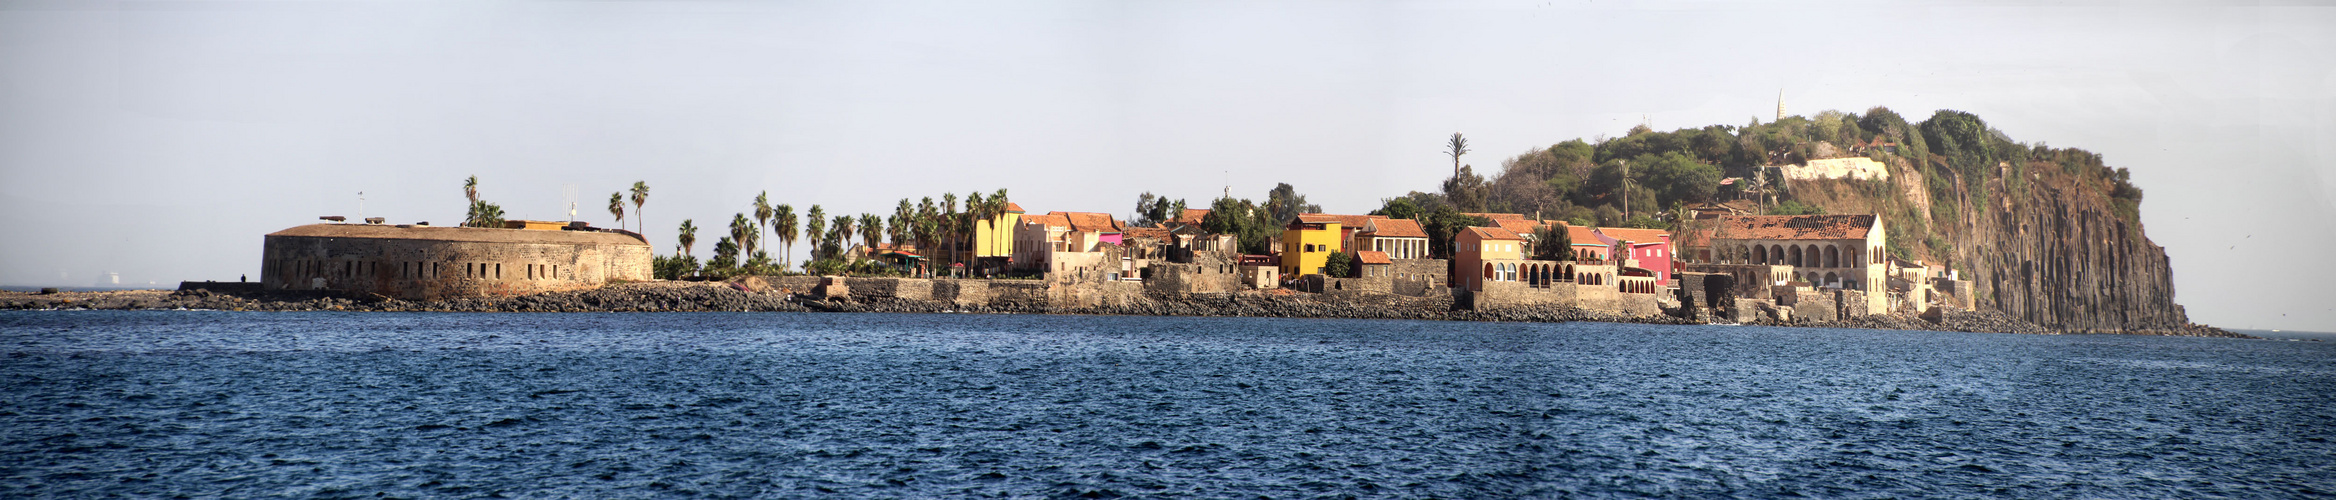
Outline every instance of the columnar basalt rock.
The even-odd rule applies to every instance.
[[[2137,223],[2129,223],[2113,214],[2106,197],[2090,190],[2036,182],[2024,199],[2012,199],[2014,209],[1996,209],[1979,216],[1967,243],[1958,247],[1957,262],[1971,262],[1979,308],[1993,309],[2028,322],[2070,332],[2131,333],[2160,333],[2185,329],[2190,325],[2185,310],[2174,302],[2170,264],[2163,248],[2149,241]]]

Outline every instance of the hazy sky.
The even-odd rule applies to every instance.
[[[0,2],[0,267],[0,285],[90,285],[110,270],[127,285],[224,278],[257,272],[263,234],[333,214],[452,225],[463,216],[462,178],[478,174],[484,195],[516,218],[563,219],[571,185],[583,220],[611,227],[605,197],[639,179],[651,184],[646,233],[666,252],[683,217],[716,234],[761,191],[801,209],[888,214],[897,199],[1005,188],[1026,209],[1128,212],[1143,190],[1203,204],[1224,189],[1251,199],[1286,181],[1332,212],[1367,212],[1384,197],[1431,188],[1451,170],[1439,147],[1450,132],[1466,132],[1477,151],[1465,160],[1488,172],[1508,156],[1568,139],[1618,135],[1645,119],[1660,130],[1771,119],[1780,89],[1792,114],[1887,106],[1916,121],[1943,107],[1973,112],[2018,140],[2089,149],[2134,172],[2150,238],[2169,249],[2179,296],[2196,321],[2227,327],[2336,330],[2336,268],[2324,255],[2336,239],[2336,7],[2086,3],[1787,4],[1576,2],[611,2]]]

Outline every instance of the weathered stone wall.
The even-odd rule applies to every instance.
[[[1482,311],[1510,308],[1550,305],[1576,306],[1581,308],[1579,293],[1593,287],[1579,287],[1562,282],[1546,288],[1536,288],[1525,282],[1503,281],[1486,281],[1482,291],[1469,292],[1469,306],[1475,310]],[[1610,311],[1617,310],[1610,295],[1600,304]],[[1464,293],[1465,289],[1453,289],[1455,293]]]
[[[1838,319],[1838,305],[1834,300],[1835,295],[1819,289],[1802,289],[1795,292],[1792,306],[1794,316],[1803,320],[1816,321],[1833,321]]]
[[[264,240],[261,281],[268,290],[325,290],[413,300],[435,300],[463,297],[506,296],[597,288],[611,281],[643,281],[651,279],[649,247],[628,236],[602,234],[598,241],[528,242],[524,233],[557,233],[549,231],[468,228],[459,230],[519,233],[494,235],[513,241],[459,241],[366,237],[335,237],[270,234]]]
[[[1229,263],[1207,264],[1203,263],[1187,264],[1178,264],[1155,261],[1150,268],[1150,276],[1144,279],[1148,292],[1165,294],[1214,293],[1228,293],[1242,289],[1241,278],[1238,267]]]
[[[1868,299],[1867,292],[1856,290],[1835,290],[1835,302],[1839,308],[1837,316],[1841,319],[1848,319],[1865,317],[1878,313],[1877,308],[1873,307]]]
[[[1445,259],[1393,259],[1390,272],[1394,279],[1391,284],[1391,291],[1396,294],[1410,296],[1425,296],[1432,293],[1449,292],[1450,278],[1450,261]]]
[[[887,278],[850,278],[846,280],[853,298],[858,299],[896,299],[931,300],[933,291],[932,280],[917,278]]]
[[[1726,274],[1700,273],[1691,272],[1677,275],[1683,302],[1692,306],[1722,309],[1731,306],[1735,297],[1733,276]]]
[[[1648,294],[1626,293],[1619,294],[1616,301],[1621,313],[1629,316],[1638,317],[1654,316],[1664,314],[1660,304],[1660,294]]]

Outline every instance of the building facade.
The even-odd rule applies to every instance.
[[[1320,274],[1327,263],[1329,254],[1342,251],[1342,238],[1344,234],[1341,222],[1334,217],[1302,215],[1285,227],[1281,240],[1280,270],[1283,276],[1301,276],[1311,274]]]
[[[361,224],[311,224],[286,229],[264,236],[262,286],[269,290],[317,290],[414,300],[517,295],[598,288],[614,280],[652,280],[652,254],[648,244],[636,235],[593,230],[545,229],[510,229]]]

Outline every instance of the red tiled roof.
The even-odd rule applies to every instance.
[[[1020,219],[1024,224],[1035,224],[1056,227],[1069,228],[1071,225],[1069,219],[1059,213],[1041,214],[1031,214],[1022,216]]]
[[[1539,221],[1517,219],[1515,220],[1504,219],[1493,221],[1495,226],[1499,227],[1518,234],[1531,234],[1544,225],[1546,225]]]
[[[1406,219],[1373,219],[1366,228],[1378,237],[1392,237],[1425,238],[1427,234],[1417,221]]]
[[[1476,227],[1468,227],[1467,231],[1474,233],[1481,239],[1488,240],[1522,240],[1523,238],[1513,232],[1500,228]]]
[[[1193,223],[1197,224],[1211,211],[1208,209],[1192,209],[1188,208],[1183,210],[1177,217],[1177,221]]]
[[[1586,226],[1576,226],[1566,225],[1570,242],[1573,246],[1607,246],[1597,237],[1596,228]]]
[[[1786,240],[1861,239],[1878,223],[1875,214],[1856,215],[1735,216],[1725,216],[1712,219],[1715,239],[1763,239]]]
[[[1463,213],[1463,215],[1482,217],[1496,221],[1509,220],[1527,220],[1522,214],[1506,213]]]
[[[1636,244],[1649,244],[1662,243],[1665,237],[1671,234],[1663,230],[1632,228],[1609,228],[1597,228],[1598,231],[1613,239],[1630,241]]]
[[[1312,216],[1319,217],[1328,217],[1335,218],[1345,228],[1360,230],[1371,220],[1390,219],[1386,216],[1376,215],[1342,215],[1316,213],[1312,214],[1301,214],[1301,218]]]
[[[1170,231],[1166,229],[1154,227],[1130,227],[1123,230],[1125,237],[1134,238],[1147,238],[1166,239],[1170,237]]]
[[[1017,203],[1009,202],[1005,208],[1007,212],[1016,213],[1025,213],[1025,210],[1019,205]]]
[[[1367,265],[1380,264],[1392,264],[1392,260],[1385,252],[1377,251],[1358,251],[1356,254],[1356,259],[1358,263]]]
[[[1049,212],[1049,216],[1060,216],[1064,217],[1069,227],[1075,231],[1108,233],[1121,232],[1121,227],[1111,218],[1109,214],[1081,212],[1057,212]]]
[[[1344,222],[1339,217],[1320,214],[1301,214],[1296,218],[1296,222],[1311,223],[1337,223],[1343,226]]]

